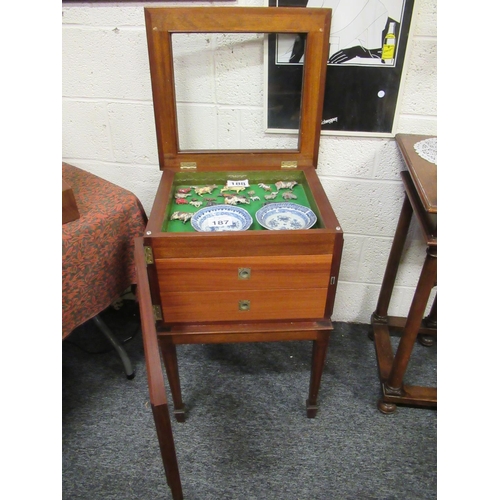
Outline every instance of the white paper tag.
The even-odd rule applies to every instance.
[[[249,183],[248,179],[243,179],[245,180],[228,180],[226,184],[227,187],[249,187]]]

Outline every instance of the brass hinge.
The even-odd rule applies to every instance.
[[[197,163],[195,162],[180,162],[180,169],[183,170],[196,170],[197,168]]]
[[[281,168],[284,169],[293,169],[297,168],[297,161],[282,161],[281,164]]]
[[[157,305],[153,305],[153,309],[154,317],[155,321],[162,321],[163,319],[161,308],[161,306]]]
[[[152,247],[148,246],[145,246],[144,249],[146,264],[152,264],[154,263],[154,259],[153,254]]]

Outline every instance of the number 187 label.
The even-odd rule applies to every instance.
[[[211,224],[214,226],[224,226],[229,224],[233,221],[227,218],[215,217],[213,219],[212,217]]]

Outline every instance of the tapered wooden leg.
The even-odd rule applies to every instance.
[[[173,500],[183,500],[183,495],[174,442],[168,408],[167,404],[163,404],[159,406],[152,406],[153,415],[160,447],[160,450],[165,471],[167,481],[172,493]]]
[[[403,379],[420,327],[430,293],[432,288],[435,284],[437,275],[437,248],[428,247],[427,253],[410,309],[404,330],[402,334],[389,376],[385,383],[385,391],[389,394],[399,395],[403,393]]]
[[[330,334],[330,332],[318,332],[318,339],[313,341],[312,361],[310,382],[309,397],[306,402],[307,416],[309,418],[313,418],[316,416],[318,408],[317,401],[321,379],[326,358],[327,350]]]
[[[182,398],[176,351],[176,347],[167,337],[159,342],[162,355],[166,370],[167,376],[171,390],[174,407],[174,416],[178,422],[185,422],[185,407],[183,403]]]

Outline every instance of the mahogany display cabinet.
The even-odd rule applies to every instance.
[[[330,334],[333,328],[331,319],[336,291],[343,244],[343,232],[316,172],[320,135],[331,13],[330,9],[246,7],[145,8],[148,46],[161,178],[144,237],[139,240],[136,261],[139,272],[138,294],[143,314],[149,315],[143,323],[144,342],[150,347],[158,343],[171,389],[175,418],[184,422],[185,413],[178,370],[176,344],[290,341],[312,340],[312,367],[306,411],[308,417],[316,416],[318,393]],[[207,57],[196,55],[197,47],[219,45],[223,53],[216,61],[228,74],[233,68],[223,60],[234,61],[234,51],[248,46],[252,56],[237,59],[240,70],[245,70],[269,50],[269,44],[277,45],[277,34],[290,41],[298,34],[306,36],[305,60],[297,66],[302,77],[300,115],[295,136],[272,135],[257,121],[264,143],[268,138],[272,146],[254,149],[246,144],[233,149],[228,141],[223,147],[191,148],[199,122],[187,127],[184,121],[192,106],[186,89],[198,77],[199,67],[186,72],[186,64],[206,61]],[[314,215],[313,227],[267,229],[257,221],[259,209],[281,203],[298,205]],[[197,231],[192,220],[208,205],[221,210],[233,206],[244,209],[251,217],[249,228],[228,228],[223,216],[213,219],[214,226]],[[151,394],[158,394],[161,374],[153,375],[148,365]],[[268,92],[276,92],[277,100],[298,97],[284,96],[278,85],[269,85]],[[276,147],[278,143],[288,144],[291,138],[297,143],[292,147]],[[177,66],[187,79],[176,77]],[[253,117],[253,106],[242,109]],[[219,116],[231,107],[220,106]],[[186,37],[177,43],[178,34]],[[193,53],[181,52],[193,47]],[[181,50],[177,61],[176,46]],[[229,47],[227,34],[232,36]]]

